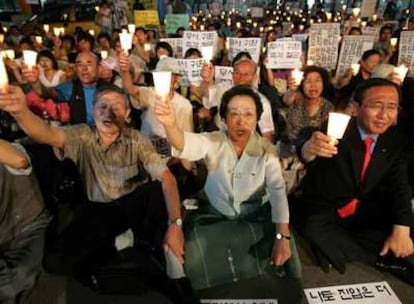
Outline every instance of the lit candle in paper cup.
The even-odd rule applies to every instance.
[[[120,38],[121,48],[126,52],[128,52],[132,47],[132,36],[130,33],[126,32],[123,32],[119,34]]]
[[[394,68],[394,72],[398,74],[401,81],[402,82],[403,82],[405,78],[408,71],[408,67],[407,67],[403,64],[399,66]]]
[[[210,62],[212,60],[213,56],[213,46],[207,46],[205,47],[201,47],[201,49],[202,57],[208,62]]]
[[[171,79],[172,72],[160,71],[155,71],[153,72],[152,72],[155,90],[157,94],[161,96],[162,100],[165,101],[170,91]]]
[[[134,34],[136,29],[136,25],[134,24],[128,24],[128,29],[129,33]]]
[[[367,25],[367,21],[361,21],[360,25],[361,25],[362,28],[365,28]]]
[[[91,29],[88,31],[91,36],[95,36],[95,30],[93,29]]]
[[[312,60],[307,60],[307,66],[313,66],[314,65],[314,61]]]
[[[95,10],[97,13],[100,9],[99,6],[95,6]]]
[[[104,50],[101,50],[101,59],[106,59],[108,56],[108,51]]]
[[[330,12],[326,12],[327,21],[331,21],[332,17],[332,13]]]
[[[5,55],[7,58],[12,60],[15,59],[15,51],[10,49],[4,51]]]
[[[351,67],[353,76],[356,76],[358,73],[360,69],[360,64],[356,63],[352,64],[351,63]]]
[[[304,25],[300,24],[302,25],[299,25],[299,30],[302,32],[304,29]]]
[[[300,69],[294,69],[292,72],[292,77],[294,80],[296,85],[299,86],[303,78],[304,74],[304,72],[299,70]]]
[[[6,34],[8,30],[8,28],[4,26],[3,29],[3,30]]]
[[[55,36],[59,36],[60,32],[60,28],[56,27],[54,29],[53,27],[53,32]]]
[[[0,34],[0,43],[3,43],[4,41],[4,37],[5,39],[4,34]]]
[[[399,38],[391,38],[390,41],[390,45],[394,47],[397,45],[398,39]]]
[[[342,6],[342,11],[346,11],[347,7],[346,3],[345,5],[344,3]]]
[[[372,17],[372,21],[375,22],[377,21],[377,16],[375,13]]]
[[[236,28],[239,29],[240,29],[241,25],[241,23],[240,22],[236,22]]]
[[[35,39],[38,44],[42,44],[43,40],[41,36],[35,36]]]
[[[49,24],[45,24],[44,23],[43,28],[46,33],[49,32],[50,27]]]
[[[6,68],[4,63],[2,59],[0,59],[0,92],[3,93],[7,93],[8,82],[8,78]]]
[[[205,30],[205,26],[204,25],[200,25],[200,31],[204,31]]]
[[[342,138],[351,117],[351,116],[343,113],[331,112],[329,113],[328,122],[327,134],[330,138],[330,144],[334,145],[335,141]]]
[[[151,51],[151,44],[149,43],[145,43],[144,46],[144,50],[147,52]]]
[[[37,52],[29,50],[24,50],[23,53],[23,59],[25,64],[31,69],[36,65],[37,53]]]
[[[352,13],[354,17],[357,17],[358,16],[360,12],[360,8],[359,7],[355,7],[352,9]]]

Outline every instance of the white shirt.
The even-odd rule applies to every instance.
[[[241,204],[246,201],[259,200],[263,203],[270,200],[272,212],[272,223],[289,223],[289,213],[285,187],[285,182],[283,178],[279,160],[275,147],[266,139],[261,137],[256,133],[252,134],[246,147],[239,159],[236,154],[232,143],[224,130],[215,132],[199,134],[184,132],[184,148],[181,152],[173,148],[171,153],[175,156],[192,161],[204,159],[207,167],[208,173],[204,189],[211,205],[218,211],[228,217],[234,217],[240,214]]]
[[[131,102],[134,107],[143,110],[141,118],[142,119],[141,132],[150,139],[156,137],[166,138],[166,135],[164,127],[155,116],[154,109],[156,93],[153,87],[139,87],[139,92],[138,96],[131,96]],[[192,106],[189,100],[174,91],[172,103],[177,123],[181,130],[192,132],[193,130],[193,121]]]
[[[58,70],[53,77],[51,81],[48,80],[45,75],[43,69],[39,68],[39,80],[43,86],[47,88],[51,88],[55,87],[61,83],[60,79],[63,74],[65,74],[65,72],[61,70]]]
[[[263,106],[263,112],[258,123],[258,125],[262,134],[269,132],[274,132],[274,124],[272,114],[271,106],[269,100],[262,94],[256,90],[254,90],[259,96]],[[220,107],[222,97],[224,93],[234,86],[227,83],[221,83],[210,86],[209,91],[209,98],[203,98],[203,105],[208,109],[216,106]],[[215,121],[219,129],[225,129],[224,124],[218,114]]]

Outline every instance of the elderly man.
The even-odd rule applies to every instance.
[[[44,239],[44,232],[49,220],[47,213],[43,211],[44,207],[43,200],[31,167],[30,161],[22,147],[0,140],[0,247],[0,303],[11,304],[17,303],[17,296],[25,290],[31,288],[41,270],[41,263],[43,255]]]
[[[204,66],[201,75],[202,77],[201,92],[203,99],[203,105],[208,109],[215,107],[219,107],[221,99],[224,93],[233,86],[226,83],[220,84],[213,84],[214,74],[214,67],[210,64]],[[242,57],[243,58],[237,61],[233,65],[234,70],[233,73],[233,85],[246,85],[253,88],[257,81],[257,64],[251,59]],[[258,125],[261,132],[262,136],[266,137],[273,142],[275,133],[271,107],[269,100],[263,95],[257,91],[255,92],[259,95],[263,106],[263,114],[258,122]],[[216,122],[220,128],[224,126],[219,119]]]
[[[414,285],[414,276],[413,267],[406,258],[413,254],[412,228],[413,218],[411,203],[412,194],[407,175],[407,162],[404,141],[394,126],[397,117],[400,97],[398,87],[388,79],[369,79],[355,89],[354,99],[358,105],[356,119],[351,121],[343,137],[337,146],[329,145],[329,137],[317,131],[301,148],[302,158],[308,162],[308,170],[303,183],[303,193],[298,206],[298,215],[306,210],[302,225],[304,235],[308,238],[323,266],[328,266],[330,262],[341,272],[345,272],[345,263],[353,261],[361,261],[393,273]]]
[[[93,52],[85,51],[77,55],[75,64],[76,78],[58,85],[57,87],[48,90],[41,85],[39,80],[37,67],[30,68],[24,67],[22,71],[24,76],[32,86],[34,91],[40,96],[47,98],[52,98],[57,103],[62,103],[67,102],[70,107],[70,124],[85,123],[90,125],[94,125],[93,108],[93,97],[99,84],[98,82],[99,66],[99,58]]]
[[[80,173],[87,199],[75,212],[73,220],[63,234],[63,247],[51,260],[45,261],[47,267],[54,272],[75,274],[84,273],[91,265],[86,262],[113,258],[115,238],[129,228],[133,231],[136,246],[142,240],[156,249],[162,245],[168,257],[183,263],[183,237],[179,198],[175,179],[148,140],[138,131],[123,126],[128,112],[127,99],[116,86],[100,87],[96,94],[93,106],[93,112],[96,125],[93,127],[83,124],[65,128],[52,127],[31,112],[25,104],[25,97],[19,88],[11,86],[11,93],[0,95],[0,108],[12,114],[21,127],[30,137],[39,142],[54,146],[56,155],[59,159],[68,158],[74,162]],[[164,200],[169,218],[167,218],[162,204]],[[168,221],[169,224],[165,236],[159,235],[164,233]],[[158,182],[150,182],[151,179]]]

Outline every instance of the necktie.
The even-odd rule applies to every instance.
[[[367,168],[371,159],[371,149],[373,141],[374,141],[372,137],[367,137],[364,141],[365,145],[365,149],[364,160],[362,168],[360,175],[360,184],[362,184],[363,180],[364,180]],[[345,218],[350,216],[354,214],[356,210],[357,206],[359,202],[357,198],[353,198],[349,203],[342,207],[337,210],[338,213],[341,218]]]

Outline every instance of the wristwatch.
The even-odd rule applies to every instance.
[[[290,240],[291,237],[280,233],[276,233],[276,240],[281,240],[283,239]]]
[[[182,226],[183,222],[181,218],[177,218],[175,219],[170,219],[168,222],[169,225],[174,224],[178,226]]]

